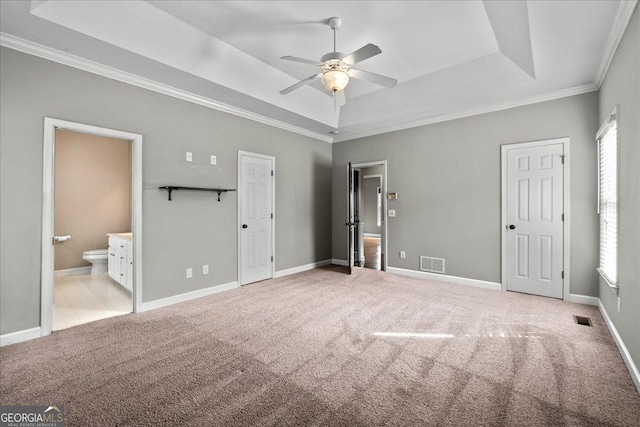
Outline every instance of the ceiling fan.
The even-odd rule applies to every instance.
[[[368,44],[353,52],[347,55],[336,51],[336,32],[341,26],[341,19],[337,17],[332,17],[327,22],[333,31],[334,35],[334,47],[333,52],[327,53],[318,61],[311,60],[290,56],[284,56],[280,59],[318,66],[321,68],[321,72],[304,79],[299,82],[280,91],[280,94],[285,95],[295,90],[320,78],[324,86],[333,93],[335,102],[338,102],[337,97],[341,97],[340,105],[344,104],[344,95],[343,91],[347,85],[350,78],[360,79],[389,88],[396,86],[398,80],[370,72],[351,68],[356,64],[381,53],[382,52],[378,46],[372,44]]]

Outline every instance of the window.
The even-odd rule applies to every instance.
[[[617,189],[618,179],[618,171],[616,111],[615,110],[608,120],[600,129],[597,134],[598,150],[598,212],[600,216],[600,261],[598,271],[611,287],[616,288],[618,284],[617,280],[618,236],[618,193]]]

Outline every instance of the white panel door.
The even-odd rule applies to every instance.
[[[563,144],[554,144],[534,147],[507,149],[507,286],[507,290],[558,298],[563,298],[563,162]]]
[[[256,157],[241,153],[240,172],[240,228],[240,280],[242,285],[267,279],[272,277],[272,237],[273,160],[269,158]]]

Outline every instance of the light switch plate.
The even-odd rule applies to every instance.
[[[210,161],[211,165],[216,165],[217,163],[217,156],[213,155],[210,156]]]
[[[193,276],[193,269],[191,268],[187,268],[186,271],[186,278],[192,278]]]
[[[406,254],[405,251],[400,251],[400,257],[401,259],[405,259],[406,258]]]
[[[388,216],[391,217],[395,217],[396,215],[396,211],[394,210],[389,210],[388,212]]]
[[[188,162],[192,162],[193,158],[192,152],[186,152],[186,161]]]
[[[209,274],[209,265],[203,265],[202,269],[203,273],[203,275],[205,275]]]

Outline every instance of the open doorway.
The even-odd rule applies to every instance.
[[[363,249],[364,261],[360,264],[364,267],[378,270],[382,270],[382,193],[383,167],[381,165],[360,169],[361,178],[360,193],[360,208],[361,212],[360,216],[363,235]]]
[[[349,219],[348,223],[349,229],[349,266],[367,268],[379,270],[386,270],[385,256],[386,252],[386,231],[385,208],[386,180],[386,161],[350,164],[348,168],[349,182]]]
[[[132,298],[131,274],[133,263],[130,247],[132,239],[132,192],[131,141],[81,133],[57,128],[55,135],[54,256],[54,305],[53,330],[59,330],[101,319],[130,313],[133,307]]]
[[[141,229],[141,135],[76,123],[45,118],[43,177],[42,307],[41,323],[42,335],[48,335],[53,330],[59,330],[96,320],[137,311],[141,300],[141,247],[139,238]]]

